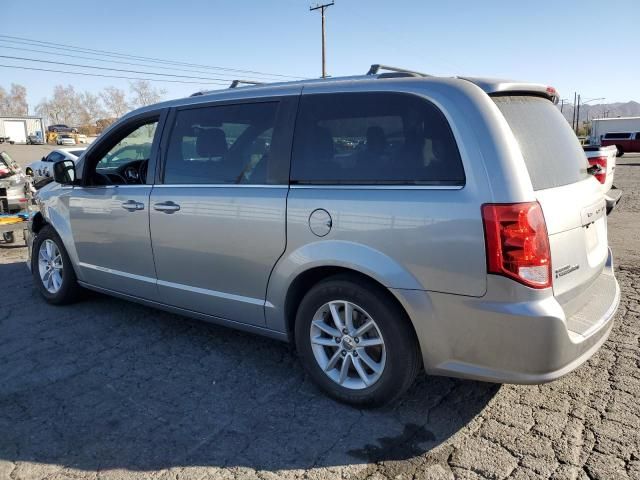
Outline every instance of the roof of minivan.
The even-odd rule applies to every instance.
[[[189,97],[171,100],[139,109],[126,115],[126,117],[152,109],[179,106],[189,100],[193,103],[205,102],[212,100],[217,96],[231,96],[237,92],[239,97],[246,98],[248,92],[255,92],[262,96],[272,94],[282,94],[284,90],[301,89],[308,86],[326,85],[345,82],[354,83],[385,82],[402,80],[424,82],[440,81],[444,79],[467,82],[474,84],[488,94],[513,93],[531,93],[547,97],[556,103],[559,96],[554,88],[543,84],[492,78],[466,77],[461,76],[451,77],[438,77],[416,72],[400,69],[395,69],[390,73],[381,73],[336,77],[306,79],[293,81],[255,84],[252,82],[234,81],[233,87],[213,90],[196,92]],[[240,85],[244,83],[250,83],[247,85]],[[380,65],[373,65],[372,68]]]

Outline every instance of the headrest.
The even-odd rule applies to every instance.
[[[217,157],[225,155],[227,153],[228,147],[224,131],[218,128],[214,128],[210,129],[204,129],[199,131],[196,138],[196,152],[199,157]]]
[[[386,146],[386,136],[383,129],[379,126],[372,126],[367,129],[366,136],[367,147],[371,150],[383,150]]]
[[[309,140],[307,146],[306,151],[311,157],[316,159],[321,162],[332,160],[334,155],[334,148],[333,139],[329,130],[322,127],[316,126],[309,134]]]

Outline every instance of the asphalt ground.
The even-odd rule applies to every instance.
[[[640,155],[625,155],[619,162],[614,183],[625,192],[622,201],[609,218],[609,236],[623,297],[610,338],[590,361],[560,380],[540,386],[498,385],[422,375],[400,402],[388,408],[360,411],[329,400],[310,383],[287,344],[184,318],[93,293],[76,305],[61,307],[47,305],[35,290],[24,262],[27,250],[22,246],[0,245],[0,479],[262,479],[481,479],[640,479]],[[51,146],[1,146],[23,165],[42,156]]]

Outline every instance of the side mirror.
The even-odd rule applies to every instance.
[[[73,185],[75,181],[76,177],[75,166],[74,162],[70,160],[59,161],[53,164],[53,173],[54,181],[63,185]]]

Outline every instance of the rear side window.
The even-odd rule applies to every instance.
[[[507,121],[520,147],[534,190],[541,190],[575,183],[589,177],[587,171],[588,163],[580,143],[566,120],[552,102],[545,98],[529,96],[497,96],[493,99]]]
[[[170,137],[164,175],[164,184],[258,184],[273,183],[269,174],[270,154],[278,106],[277,101],[263,103],[227,105],[178,110]]]
[[[465,177],[460,155],[453,135],[445,117],[434,105],[416,96],[398,93],[367,93],[310,94],[301,98],[299,113],[296,125],[291,175],[291,183],[314,184],[429,185],[458,186],[464,185]]]
[[[630,139],[632,135],[631,133],[608,133],[603,137],[606,139]]]

